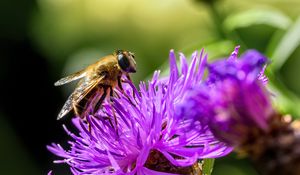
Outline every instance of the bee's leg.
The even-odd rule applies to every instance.
[[[73,102],[72,104],[74,112],[76,116],[79,116],[79,112],[75,103]]]
[[[117,81],[118,79],[118,86],[122,93],[124,92],[124,90],[122,86],[121,80],[121,76],[118,76]]]
[[[88,112],[87,113],[86,115],[90,115],[91,113],[94,117],[95,115],[95,108],[93,107],[95,103],[97,100],[97,93],[96,93],[87,100],[90,101],[88,105],[86,105],[86,109],[83,110]],[[91,128],[92,130],[91,126],[91,122],[88,120],[86,120],[88,125],[88,130],[91,134]]]
[[[100,98],[97,102],[94,108],[96,111],[100,108],[107,95],[107,93],[109,86],[103,86],[103,88],[101,88],[103,91],[103,93]],[[107,117],[107,119],[108,119],[111,126],[114,127],[113,122],[112,122],[110,117]]]
[[[135,105],[130,98],[125,92],[122,86],[122,80],[120,75],[118,78],[118,86],[122,93],[129,101],[134,107]],[[133,95],[133,96],[135,100],[135,95]]]
[[[127,73],[126,76],[129,81],[132,82],[130,75]],[[135,100],[135,95],[136,95],[134,90],[132,90],[133,96]],[[126,83],[128,83],[127,81]]]
[[[103,93],[99,100],[96,104],[94,108],[95,110],[99,109],[105,99],[107,95],[107,91],[108,87],[104,86],[103,89]]]
[[[119,135],[118,132],[118,123],[115,111],[113,107],[113,102],[111,98],[113,97],[113,89],[110,85],[109,87],[109,92],[110,90],[109,94],[110,92],[109,101],[109,102],[111,109],[114,119],[114,124],[116,125],[113,126],[115,129],[117,136]]]
[[[91,134],[91,126],[90,122],[87,121],[88,129],[88,130]]]
[[[114,128],[114,126],[110,117],[109,116],[109,114],[107,114],[108,116],[103,117],[105,116],[102,117],[106,120],[108,120],[109,124]]]
[[[81,118],[82,119],[84,119],[86,116],[80,114],[79,109],[80,111],[79,107],[82,107],[77,104],[73,102],[74,103],[72,103],[75,115]],[[91,132],[91,125],[86,119],[86,122],[88,126],[88,131]],[[83,108],[82,110],[84,110]]]
[[[81,112],[79,111],[82,109],[78,109],[82,107],[80,106],[74,102],[72,102],[73,109],[76,116],[81,118],[82,120],[84,117],[85,116],[81,116]]]
[[[114,93],[112,86],[109,86],[110,93],[110,97],[113,97]]]
[[[111,97],[113,97],[113,89],[110,85],[109,89],[110,91],[110,96],[109,103],[111,107],[114,119],[115,123],[115,127],[117,135],[118,135],[118,129],[117,124],[118,126],[117,118],[115,112],[113,108],[113,100],[112,102]]]
[[[129,81],[132,81],[130,76],[127,72],[126,76]]]

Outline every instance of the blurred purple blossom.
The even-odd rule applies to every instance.
[[[203,55],[203,51],[193,53],[190,65],[184,55],[180,53],[180,69],[177,65],[173,49],[170,53],[170,76],[160,79],[159,76],[159,70],[155,72],[151,81],[147,84],[142,82],[138,89],[130,82],[125,87],[125,95],[116,89],[112,107],[109,102],[105,102],[95,115],[91,115],[86,117],[92,131],[88,131],[88,125],[84,122],[77,118],[72,121],[80,133],[74,134],[64,127],[67,133],[72,137],[72,141],[69,141],[70,148],[66,150],[58,144],[54,144],[46,147],[54,154],[62,158],[62,160],[56,160],[55,163],[67,163],[70,167],[73,174],[135,174],[139,175],[144,174],[152,175],[163,174],[182,174],[192,171],[188,168],[197,163],[197,159],[210,158],[215,158],[227,155],[233,149],[224,143],[217,140],[211,132],[209,127],[200,122],[196,122],[189,116],[181,115],[182,110],[177,107],[183,104],[183,100],[191,88],[201,85],[206,64],[207,55]],[[188,112],[190,113],[196,112],[194,101],[186,101],[184,105],[193,109]],[[113,120],[114,113],[118,121],[109,122],[108,118]]]
[[[208,72],[208,76],[204,83],[201,84],[190,89],[182,103],[182,104],[177,107],[182,111],[180,115],[184,115],[188,117],[194,118],[205,126],[209,125],[212,132],[220,139],[232,145],[239,144],[243,138],[245,138],[250,130],[249,128],[259,128],[267,131],[269,119],[274,113],[270,98],[270,94],[266,89],[267,79],[264,72],[267,61],[266,57],[254,50],[247,50],[239,59],[238,56],[239,45],[228,59],[218,60],[210,64],[207,64]],[[193,107],[190,105],[185,104],[193,104]]]

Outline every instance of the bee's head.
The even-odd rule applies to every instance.
[[[134,54],[128,51],[122,50],[117,50],[116,53],[118,61],[118,63],[120,67],[124,72],[131,73],[135,73],[136,71],[136,63],[134,59]]]

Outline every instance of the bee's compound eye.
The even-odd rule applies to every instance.
[[[122,70],[128,72],[130,65],[130,63],[127,57],[125,56],[127,55],[122,54],[118,54],[118,63]]]

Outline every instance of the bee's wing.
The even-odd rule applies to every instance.
[[[59,86],[70,82],[74,81],[83,77],[86,75],[86,71],[85,69],[80,71],[79,71],[70,75],[66,77],[62,78],[54,83],[55,86]]]
[[[68,98],[61,110],[59,114],[58,115],[57,120],[61,119],[63,117],[69,112],[73,109],[73,103],[76,104],[80,102],[94,87],[98,85],[98,83],[106,76],[102,76],[93,79],[89,81],[83,81]]]

